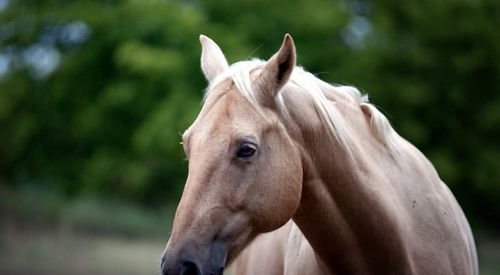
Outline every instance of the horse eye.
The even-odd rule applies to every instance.
[[[256,154],[257,150],[255,145],[250,143],[242,143],[239,148],[237,153],[237,157],[243,159],[248,159],[252,157]]]

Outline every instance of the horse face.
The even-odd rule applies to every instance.
[[[181,254],[189,262],[204,274],[207,269],[209,274],[216,273],[224,264],[232,259],[256,234],[277,229],[291,218],[299,205],[301,190],[302,172],[300,155],[293,142],[275,114],[270,110],[259,111],[244,98],[229,81],[216,88],[211,94],[197,120],[183,136],[183,143],[189,163],[189,173],[181,201],[177,210],[172,233],[165,256],[167,262]],[[175,263],[171,274],[177,274],[174,270],[181,270],[185,263]]]

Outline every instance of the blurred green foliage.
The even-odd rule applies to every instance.
[[[232,1],[226,0],[200,1],[133,0],[123,1],[3,0],[0,16],[0,184],[16,189],[32,186],[53,190],[70,198],[88,195],[123,199],[151,206],[157,206],[177,201],[182,189],[187,170],[181,147],[179,133],[189,126],[199,110],[202,93],[206,83],[199,69],[199,34],[204,33],[219,42],[230,62],[257,56],[266,59],[277,50],[285,33],[291,33],[295,40],[298,52],[298,62],[327,81],[354,85],[371,95],[372,101],[386,113],[398,132],[420,148],[434,163],[442,178],[452,189],[474,222],[481,221],[491,225],[500,223],[500,92],[498,81],[500,74],[500,3],[496,0],[452,0],[430,1],[349,0],[339,1],[302,0],[288,2],[255,0]]]

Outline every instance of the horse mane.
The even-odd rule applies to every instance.
[[[396,133],[388,120],[374,105],[369,102],[367,94],[363,94],[356,88],[352,86],[345,86],[326,83],[311,73],[306,71],[301,66],[296,66],[289,80],[289,81],[301,88],[300,90],[311,97],[321,117],[327,125],[331,136],[335,139],[347,150],[352,153],[349,136],[343,123],[340,113],[327,98],[324,91],[325,87],[346,99],[358,104],[365,114],[368,114],[370,118],[370,127],[375,136],[391,153],[395,152],[394,146]],[[204,94],[204,102],[207,97],[213,88],[226,79],[231,78],[238,89],[258,110],[261,106],[257,99],[256,91],[253,88],[252,81],[250,76],[252,71],[263,67],[266,62],[259,59],[253,59],[248,61],[241,61],[233,64],[224,72],[211,81]],[[277,96],[277,101],[280,106],[286,109],[286,105],[283,102],[283,93],[279,92]]]

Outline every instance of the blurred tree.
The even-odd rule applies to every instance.
[[[173,200],[181,190],[185,172],[178,133],[182,131],[194,117],[198,109],[204,80],[199,75],[197,34],[203,23],[202,17],[198,11],[175,2],[155,1],[109,1],[102,3],[91,1],[20,1],[11,3],[2,15],[2,49],[10,59],[10,68],[1,82],[0,104],[1,108],[0,123],[2,131],[0,150],[0,169],[3,183],[12,185],[25,184],[39,184],[71,194],[84,192],[123,197],[144,202]],[[40,64],[40,59],[47,59],[47,63],[59,62],[57,69]],[[28,52],[34,47],[40,48],[38,55],[30,56]],[[61,58],[55,61],[49,50]]]
[[[374,29],[359,50],[351,52],[351,57],[360,61],[341,65],[339,73],[343,79],[349,79],[370,93],[375,102],[386,110],[396,129],[424,152],[436,167],[442,179],[450,186],[468,214],[485,222],[500,225],[500,92],[498,84],[500,73],[500,38],[497,28],[500,24],[500,2],[487,0],[480,1],[445,0],[438,3],[429,1],[408,2],[379,0],[370,3],[370,12],[366,13]]]
[[[417,2],[353,0],[337,1],[301,0],[287,2],[255,0],[169,1],[154,0],[104,1],[15,1],[7,1],[0,14],[0,183],[13,186],[36,184],[72,195],[87,193],[118,197],[153,204],[175,200],[181,192],[186,173],[179,135],[193,120],[200,107],[201,92],[206,84],[198,68],[199,52],[198,34],[204,33],[214,38],[221,46],[231,63],[254,56],[268,58],[278,49],[284,33],[290,32],[296,41],[300,63],[327,81],[355,85],[367,92],[389,117],[398,131],[426,153],[466,208],[466,213],[493,223],[500,215],[500,147],[500,101],[498,84],[500,57],[500,38],[496,29],[500,24],[500,6],[496,0],[471,1],[465,0],[421,1]]]

